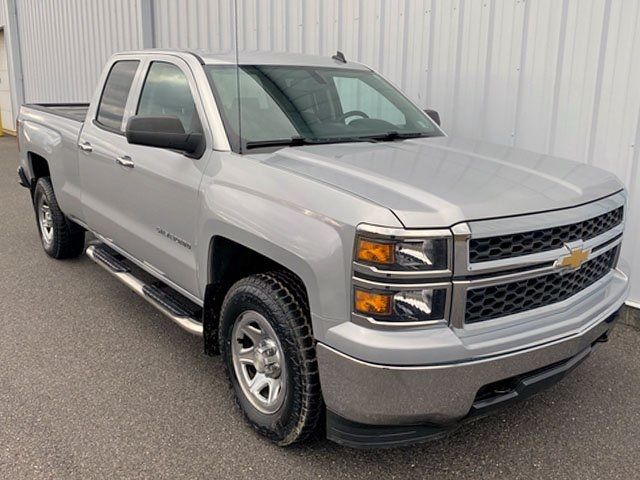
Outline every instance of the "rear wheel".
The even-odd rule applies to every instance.
[[[37,182],[34,192],[33,199],[39,233],[43,247],[46,253],[55,259],[73,258],[78,256],[83,252],[85,232],[81,227],[71,221],[63,214],[58,205],[51,182],[49,177],[41,177]]]
[[[223,302],[220,325],[220,350],[223,357],[226,372],[236,395],[237,402],[249,423],[255,430],[282,446],[305,440],[317,429],[322,411],[322,405],[316,358],[306,297],[297,279],[287,272],[271,272],[252,276],[241,280],[231,287]]]

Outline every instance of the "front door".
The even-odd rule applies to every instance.
[[[97,139],[106,138],[104,131],[97,132],[98,126],[93,124],[85,135],[93,147],[83,180],[86,190],[110,192],[102,195],[102,201],[95,199],[87,205],[87,215],[91,211],[98,232],[112,240],[115,245],[145,264],[155,273],[169,280],[186,292],[199,297],[196,275],[195,245],[198,205],[198,190],[208,155],[208,149],[201,158],[191,158],[178,151],[140,145],[129,144],[124,136],[118,135],[118,139],[108,139],[109,149]],[[126,110],[131,114],[141,115],[178,117],[186,131],[202,131],[202,110],[194,101],[195,84],[187,64],[173,57],[159,56],[144,62],[139,73],[139,81],[135,82]]]

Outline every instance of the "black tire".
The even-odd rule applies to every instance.
[[[221,311],[219,343],[225,371],[235,392],[236,403],[253,429],[282,447],[308,439],[318,428],[323,410],[316,356],[307,298],[299,280],[284,270],[250,276],[239,281],[231,287],[224,300]],[[234,325],[242,313],[248,311],[258,312],[267,320],[275,332],[282,347],[286,364],[286,375],[287,387],[283,402],[276,412],[268,414],[259,411],[244,394],[234,369],[232,357],[232,333]]]
[[[59,259],[74,258],[79,256],[84,251],[85,235],[84,229],[67,218],[60,209],[55,196],[52,184],[49,177],[42,177],[38,179],[35,187],[33,197],[33,203],[36,216],[36,221],[43,248],[48,255],[54,258]],[[40,210],[43,204],[47,206],[51,217],[48,221],[47,234],[43,233],[40,216]]]

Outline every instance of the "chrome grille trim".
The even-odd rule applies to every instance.
[[[483,262],[480,269],[476,268],[477,264],[471,264],[469,267],[472,272],[477,272],[488,273],[521,268],[527,268],[536,265],[549,263],[553,263],[561,256],[570,253],[566,246],[562,248],[534,254],[486,262]],[[624,230],[624,225],[621,224],[604,233],[599,236],[583,242],[583,249],[597,249],[600,245],[604,245],[608,242],[621,236]]]
[[[583,291],[592,289],[588,287],[565,300],[528,310],[467,324],[465,320],[467,304],[467,293],[471,289],[504,284],[559,272],[556,262],[561,257],[570,253],[568,246],[544,252],[499,260],[473,264],[469,264],[469,240],[477,235],[490,236],[533,230],[583,221],[622,207],[626,218],[626,196],[624,192],[620,192],[604,199],[575,208],[528,216],[462,223],[452,227],[454,238],[454,274],[450,315],[450,323],[452,327],[460,329],[469,328],[475,329],[498,324],[502,324],[510,319],[522,319],[532,312],[542,309],[551,309],[581,296]],[[625,217],[622,223],[596,237],[581,243],[582,249],[589,252],[585,263],[614,249],[618,249],[622,241]],[[613,270],[595,283],[601,285],[611,278]]]
[[[580,222],[559,226],[513,234],[503,234],[496,236],[484,238],[472,237],[469,244],[469,254],[471,264],[482,263],[541,253],[561,249],[565,243],[579,241],[587,241],[604,234],[622,224],[624,208],[621,206],[606,213]]]
[[[545,275],[527,278],[522,280],[486,287],[477,287],[467,290],[467,295],[465,311],[465,324],[477,323],[505,317],[547,306],[557,304],[574,296],[606,276],[614,267],[617,255],[617,248],[608,250],[586,262],[580,268],[568,272],[556,271]]]
[[[465,320],[467,297],[467,291],[474,288],[479,288],[510,283],[558,272],[558,269],[553,266],[544,266],[531,270],[508,273],[504,273],[500,275],[478,278],[473,278],[453,281],[451,315],[451,323],[454,327],[463,328],[465,324]],[[622,241],[622,236],[604,247],[595,251],[591,251],[587,261],[591,260],[619,246]]]
[[[626,194],[622,191],[603,199],[577,207],[536,214],[480,221],[473,221],[456,225],[452,229],[454,236],[454,275],[466,277],[470,276],[524,268],[555,261],[561,255],[567,252],[566,248],[556,249],[543,252],[477,263],[470,263],[469,258],[469,242],[471,238],[484,238],[526,232],[582,222],[625,206],[626,200]],[[625,218],[622,222],[612,229],[598,236],[584,242],[585,248],[596,248],[623,233]],[[624,216],[626,218],[626,209],[623,210]]]

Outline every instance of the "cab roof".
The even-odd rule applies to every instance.
[[[346,63],[335,59],[330,55],[325,56],[294,53],[254,51],[239,51],[239,65],[275,65],[298,66],[310,66],[366,70],[370,69],[364,65],[346,58]],[[236,64],[236,56],[234,51],[228,51],[214,52],[202,50],[166,49],[148,49],[144,50],[120,53],[124,54],[138,54],[142,55],[147,54],[161,53],[178,55],[182,56],[187,55],[193,55],[203,64]]]

